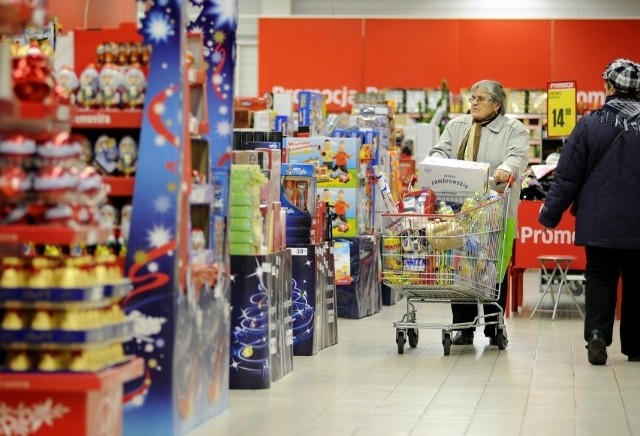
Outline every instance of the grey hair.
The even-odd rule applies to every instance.
[[[502,115],[506,114],[506,95],[503,86],[499,82],[492,80],[480,80],[472,85],[471,89],[472,93],[478,90],[485,92],[491,96],[491,100],[497,102],[500,106],[498,113]]]

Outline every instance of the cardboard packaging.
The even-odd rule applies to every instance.
[[[484,194],[488,191],[489,169],[489,163],[473,162],[461,160],[436,157],[427,157],[417,165],[418,180],[417,185],[417,189],[422,189],[431,188],[436,194],[455,195],[469,195],[477,193]]]

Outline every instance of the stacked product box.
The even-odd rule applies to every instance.
[[[260,209],[261,188],[265,185],[267,180],[259,165],[245,164],[233,164],[230,170],[230,209],[229,213],[230,233],[230,255],[247,255],[258,254],[265,243],[264,239],[265,233],[265,220]]]
[[[364,196],[359,188],[366,176],[360,172],[360,151],[361,140],[357,137],[330,138],[325,136],[314,136],[309,138],[285,138],[285,154],[287,162],[294,164],[308,165],[312,167],[317,180],[317,193],[319,201],[330,205],[334,218],[331,225],[334,234],[343,237],[353,237],[364,231],[364,225],[359,226],[359,218],[370,216],[371,202]]]
[[[320,135],[323,130],[326,116],[326,110],[323,93],[321,93],[310,91],[300,91],[298,94],[298,99],[299,129],[304,130],[300,127],[306,127],[310,137],[311,136]]]
[[[489,184],[489,164],[485,163],[443,158],[434,156],[426,158],[417,165],[417,189],[431,189],[436,194],[444,195],[465,196],[478,194],[482,195],[488,192]]]

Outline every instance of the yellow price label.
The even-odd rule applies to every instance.
[[[552,82],[548,84],[547,95],[547,137],[564,137],[569,136],[576,124],[576,81],[566,81],[564,82]]]

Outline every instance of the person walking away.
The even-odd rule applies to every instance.
[[[640,277],[636,270],[640,264],[640,233],[637,228],[640,210],[640,65],[628,59],[616,59],[607,66],[602,74],[606,96],[603,107],[579,119],[564,146],[548,193],[538,219],[548,232],[557,226],[563,214],[579,195],[575,229],[575,246],[585,246],[586,262],[585,310],[584,333],[589,363],[603,366],[607,360],[607,348],[612,341],[617,295],[617,282],[622,275],[622,297],[620,331],[621,351],[632,361],[640,361]]]

